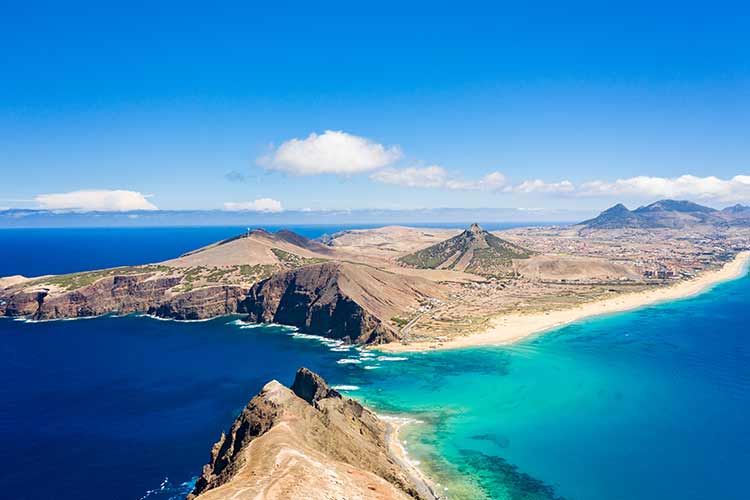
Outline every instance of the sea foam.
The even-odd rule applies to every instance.
[[[362,360],[349,358],[345,358],[343,359],[339,359],[336,364],[360,364]]]
[[[333,389],[343,391],[354,391],[359,390],[360,387],[355,385],[335,385],[334,384]]]

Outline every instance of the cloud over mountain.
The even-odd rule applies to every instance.
[[[689,175],[683,175],[675,178],[640,176],[617,180],[613,182],[603,181],[594,181],[583,183],[578,190],[580,194],[590,196],[631,196],[677,198],[710,199],[726,202],[750,200],[750,175],[737,175],[729,179],[721,179],[714,176],[700,177]]]

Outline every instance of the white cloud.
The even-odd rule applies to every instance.
[[[280,201],[269,198],[261,198],[253,201],[241,202],[226,202],[223,206],[225,211],[249,211],[269,213],[276,213],[281,212],[284,210]]]
[[[539,179],[527,180],[515,186],[507,188],[507,191],[526,194],[535,193],[569,193],[575,190],[575,186],[569,181],[565,180],[558,182],[547,183]]]
[[[371,179],[382,183],[410,187],[433,188],[440,188],[454,190],[495,190],[501,188],[507,183],[503,174],[499,172],[493,172],[477,180],[464,180],[451,178],[446,170],[439,166],[429,166],[427,167],[412,167],[400,169],[389,168],[381,170],[370,175]]]
[[[119,211],[142,210],[157,210],[158,208],[147,200],[145,195],[135,191],[119,190],[81,190],[66,193],[40,194],[34,198],[41,209],[56,210],[89,211]]]
[[[504,187],[507,183],[505,176],[501,173],[496,171],[484,176],[478,180],[465,181],[463,180],[448,180],[445,187],[449,189],[462,190],[481,190],[488,191],[497,190]]]
[[[305,139],[294,138],[283,143],[271,153],[258,159],[259,164],[269,169],[288,172],[296,175],[341,174],[352,174],[374,170],[388,165],[401,158],[402,154],[397,146],[387,147],[365,138],[349,134],[342,131],[328,131],[320,135],[312,133]]]
[[[448,176],[446,170],[438,166],[430,166],[426,167],[412,167],[401,169],[388,168],[374,173],[369,177],[374,180],[381,183],[411,187],[422,187],[429,188],[444,187]]]
[[[568,180],[549,182],[539,179],[529,179],[516,184],[510,184],[501,172],[493,172],[477,180],[467,180],[453,177],[442,167],[433,165],[428,167],[386,168],[375,172],[369,177],[376,182],[411,187],[463,190],[497,191],[506,193],[525,194],[542,194],[572,196],[590,196],[620,198],[626,197],[657,198],[682,198],[723,202],[742,202],[750,201],[750,175],[737,175],[729,179],[721,179],[715,176],[699,177],[692,175],[684,175],[673,178],[646,176],[639,176],[612,181],[596,180],[585,182],[577,185]]]
[[[700,177],[689,175],[683,175],[675,178],[640,176],[624,179],[619,179],[613,182],[599,180],[583,183],[578,190],[579,194],[585,196],[631,196],[646,197],[708,199],[725,202],[743,201],[750,200],[750,175],[737,175],[730,179],[721,179],[714,176]]]

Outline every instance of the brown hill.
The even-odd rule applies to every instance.
[[[382,343],[399,339],[399,331],[390,319],[412,315],[426,300],[444,298],[444,293],[438,284],[421,278],[395,274],[365,265],[342,262],[328,262],[307,266],[275,275],[254,285],[240,308],[248,312],[250,321],[263,322],[273,322],[296,326],[310,333],[357,343]]]
[[[423,269],[447,269],[485,275],[501,275],[512,272],[512,264],[514,259],[525,259],[531,256],[533,252],[491,234],[476,224],[472,224],[468,229],[453,237],[413,253],[401,257],[397,260],[403,265]]]
[[[235,237],[218,242],[185,254],[175,259],[164,261],[164,265],[176,267],[223,267],[239,265],[276,265],[280,267],[289,267],[290,261],[303,259],[312,260],[324,260],[332,257],[336,254],[333,249],[285,229],[274,234],[259,228]]]
[[[188,500],[250,499],[257,500],[322,500],[352,498],[380,500],[435,499],[435,495],[418,472],[407,464],[393,447],[392,429],[372,412],[355,401],[344,397],[329,387],[321,377],[301,367],[290,390],[276,381],[269,382],[248,404],[234,423],[227,435],[223,434],[211,451],[211,460],[204,468]]]

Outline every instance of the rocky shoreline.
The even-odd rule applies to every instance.
[[[364,498],[386,500],[437,500],[438,496],[419,472],[401,458],[393,448],[392,427],[353,399],[346,398],[333,389],[318,375],[305,368],[300,368],[291,387],[287,388],[276,381],[269,382],[248,404],[229,430],[212,448],[209,462],[204,468],[188,500],[215,500],[227,498],[328,500],[333,499]]]
[[[277,323],[298,327],[308,333],[341,340],[348,343],[381,344],[399,339],[397,329],[363,305],[345,289],[352,274],[373,276],[385,282],[389,276],[384,272],[346,263],[326,262],[276,274],[249,287],[226,285],[210,286],[180,293],[173,292],[182,280],[181,276],[164,276],[154,273],[119,275],[108,276],[75,290],[63,291],[46,286],[29,286],[29,280],[20,281],[0,291],[0,316],[23,317],[34,320],[47,320],[92,317],[110,314],[122,315],[140,313],[166,319],[187,320],[198,320],[243,313],[247,321],[261,323]]]

